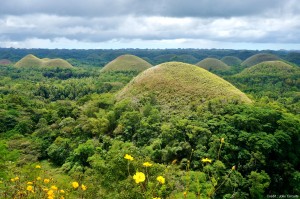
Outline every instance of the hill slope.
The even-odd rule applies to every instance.
[[[70,63],[65,60],[61,59],[46,59],[43,63],[43,65],[41,66],[46,67],[58,67],[67,68],[71,68],[73,67]]]
[[[24,57],[15,64],[16,67],[41,67],[43,62],[44,61],[35,56],[31,54],[30,54]]]
[[[221,61],[217,59],[213,58],[208,58],[204,59],[196,64],[196,65],[209,71],[221,71],[228,70],[231,68],[228,65]]]
[[[72,68],[73,66],[69,63],[66,61],[62,59],[53,59],[45,58],[41,59],[31,54],[28,55],[24,57],[15,64],[16,67],[34,67],[38,68],[49,67],[55,67],[68,68]]]
[[[104,72],[121,71],[134,71],[141,72],[151,67],[152,67],[152,65],[144,60],[136,56],[127,54],[118,57],[112,61],[105,65],[105,67],[100,71]]]
[[[267,61],[273,61],[280,60],[280,58],[275,55],[266,53],[261,53],[254,55],[248,58],[243,62],[242,63],[241,65],[245,67],[248,67],[253,66],[262,62]]]
[[[296,70],[296,68],[288,64],[281,61],[266,61],[250,67],[245,69],[240,73],[239,72],[238,76],[280,76],[293,75]]]
[[[263,62],[245,69],[240,73],[226,78],[231,82],[246,93],[248,93],[255,97],[261,98],[262,97],[267,97],[276,100],[284,102],[285,104],[284,106],[293,112],[300,114],[300,109],[298,108],[300,104],[299,100],[300,92],[300,68],[296,66],[293,66],[281,61],[266,61],[268,62]]]
[[[183,111],[188,109],[192,103],[195,105],[199,105],[206,101],[213,99],[220,99],[223,101],[234,101],[236,100],[242,102],[250,103],[251,101],[247,96],[228,82],[221,78],[203,69],[193,65],[179,62],[169,62],[158,65],[143,72],[136,77],[116,95],[119,101],[123,99],[129,99],[133,102],[139,103],[150,97],[154,97],[160,107],[161,105],[162,110],[172,110]]]
[[[230,66],[237,66],[241,64],[242,62],[242,60],[237,57],[233,56],[226,56],[222,58],[221,61]]]

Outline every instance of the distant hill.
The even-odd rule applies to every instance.
[[[16,67],[41,67],[43,62],[44,61],[35,56],[31,54],[30,54],[24,57],[15,64]]]
[[[266,61],[250,67],[245,69],[240,73],[239,72],[238,76],[284,76],[293,75],[297,68],[286,63],[282,61]]]
[[[11,63],[11,61],[7,59],[1,59],[0,61],[0,65],[10,65]]]
[[[230,66],[229,66],[223,62],[215,58],[206,58],[204,59],[196,64],[196,65],[209,71],[222,71],[229,70],[230,68]]]
[[[16,67],[34,67],[38,68],[49,67],[55,67],[68,68],[72,68],[73,66],[66,61],[62,59],[53,59],[45,58],[41,59],[31,54],[28,55],[24,57],[15,64]]]
[[[104,68],[100,71],[104,72],[123,71],[132,71],[141,72],[151,67],[152,67],[152,65],[144,60],[136,56],[127,54],[126,55],[122,55],[118,57],[104,66]]]
[[[237,57],[233,56],[226,56],[222,58],[221,61],[230,66],[237,66],[241,64],[242,62],[242,60]]]
[[[193,64],[198,62],[200,60],[196,58],[193,55],[185,54],[178,55],[174,54],[164,54],[166,55],[161,55],[157,56],[153,59],[155,63],[159,63],[175,61],[187,63],[189,63]]]
[[[221,78],[213,74],[208,71],[194,65],[178,62],[167,62],[148,69],[137,76],[117,94],[117,100],[128,99],[135,103],[140,103],[146,99],[153,98],[163,110],[168,111],[169,109],[179,111],[189,110],[190,104],[199,105],[212,99],[219,99],[223,101],[238,101],[248,103],[252,101],[243,93],[228,82]]]
[[[70,63],[65,60],[61,59],[52,59],[45,61],[43,64],[44,67],[60,67],[67,68],[71,68],[73,67]]]
[[[245,69],[238,74],[234,75],[230,77],[226,77],[227,80],[231,82],[246,93],[248,93],[254,96],[259,98],[263,97],[267,97],[272,99],[284,101],[289,109],[299,113],[299,108],[295,108],[300,104],[299,100],[300,92],[300,67],[290,65],[282,61],[266,61],[250,67]],[[288,104],[295,104],[291,106]]]
[[[273,61],[280,60],[280,58],[275,55],[266,53],[260,53],[255,55],[254,55],[248,58],[244,61],[243,61],[241,65],[244,67],[249,67],[260,63],[266,61]]]

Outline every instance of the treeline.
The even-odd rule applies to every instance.
[[[0,48],[0,59],[8,59],[15,62],[29,54],[33,54],[41,58],[60,58],[65,59],[75,66],[82,65],[102,67],[103,66],[117,57],[124,54],[132,54],[142,58],[154,65],[165,62],[172,61],[179,61],[194,64],[203,59],[208,57],[212,57],[220,59],[226,56],[234,56],[244,60],[255,54],[262,53],[269,53],[274,54],[288,61],[300,65],[300,53],[297,51],[286,51],[282,50],[280,51],[266,50],[262,51],[254,50],[246,50],[214,49],[115,49],[117,50],[109,49],[92,49],[88,50],[70,49],[24,49],[4,48]]]

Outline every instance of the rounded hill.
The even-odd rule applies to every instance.
[[[10,65],[11,63],[11,61],[7,59],[1,59],[0,61],[0,65]]]
[[[280,58],[275,55],[266,53],[261,53],[254,55],[248,58],[244,61],[243,61],[241,65],[245,67],[248,67],[253,66],[262,62],[269,61],[273,61],[280,60]]]
[[[45,58],[41,59],[31,54],[28,55],[24,57],[15,64],[16,67],[35,67],[39,68],[52,67],[69,68],[72,68],[73,66],[69,63],[66,61],[62,59],[53,59]]]
[[[241,64],[242,62],[242,60],[237,57],[233,56],[226,56],[222,58],[221,61],[230,66],[237,66]]]
[[[250,67],[245,69],[240,73],[237,75],[242,76],[284,76],[293,75],[297,68],[286,63],[282,61],[266,61]]]
[[[132,71],[141,72],[151,67],[152,67],[152,65],[146,61],[136,56],[127,54],[126,55],[122,55],[118,57],[104,66],[104,68],[100,71],[105,72],[124,71]]]
[[[35,56],[31,54],[30,54],[24,57],[15,64],[16,67],[41,67],[43,62],[44,61]]]
[[[196,64],[196,65],[209,71],[220,71],[229,70],[230,68],[230,66],[229,66],[223,62],[215,58],[206,58],[204,59]]]
[[[49,60],[45,60],[43,63],[43,67],[58,67],[67,68],[71,68],[73,67],[70,63],[65,60],[61,59],[47,59]]]
[[[175,110],[179,111],[188,110],[191,104],[198,105],[213,99],[219,99],[225,102],[234,101],[249,103],[252,101],[247,96],[231,84],[223,79],[205,70],[194,65],[178,62],[167,62],[148,69],[137,76],[117,94],[117,100],[128,99],[139,104],[142,103],[145,99],[154,98],[162,110]]]

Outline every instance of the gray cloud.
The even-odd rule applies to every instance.
[[[154,0],[150,1],[132,0],[88,0],[82,1],[76,0],[72,1],[44,0],[2,0],[0,8],[0,46],[23,46],[28,44],[37,45],[40,41],[42,45],[52,45],[62,42],[78,44],[88,43],[111,42],[119,41],[136,44],[142,41],[159,41],[163,43],[167,41],[174,41],[180,44],[189,44],[196,40],[206,44],[213,42],[250,43],[293,43],[300,44],[300,5],[297,0],[211,0]]]
[[[107,16],[132,15],[143,16],[153,16],[190,17],[223,17],[240,16],[253,15],[266,12],[270,10],[279,10],[283,8],[287,1],[277,0],[184,0],[147,0],[143,1],[139,0],[74,0],[70,1],[52,0],[48,1],[42,0],[1,0],[0,13],[6,15],[20,15],[37,13],[41,13],[66,16],[88,16],[92,17]],[[297,2],[290,1],[291,8],[295,8],[294,4],[298,6]]]

